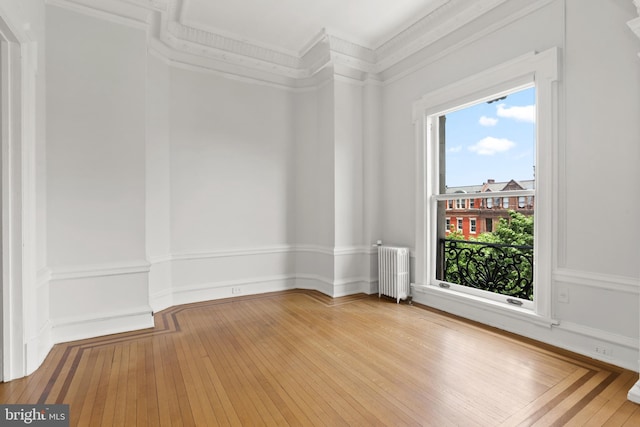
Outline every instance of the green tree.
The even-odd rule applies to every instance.
[[[533,238],[533,218],[514,211],[509,211],[509,219],[501,218],[494,232],[481,233],[477,238],[470,238],[468,242],[486,243],[494,246],[483,245],[461,242],[465,237],[459,232],[449,234],[446,240],[455,240],[447,245],[450,250],[445,250],[445,280],[463,285],[491,291],[506,295],[533,300]]]
[[[501,218],[497,226],[495,231],[480,234],[476,240],[481,242],[492,243],[527,246],[533,246],[533,216],[526,216],[510,209],[509,214],[509,220]]]

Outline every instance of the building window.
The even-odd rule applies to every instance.
[[[476,222],[476,218],[471,218],[470,221],[470,233],[475,234],[476,232],[476,227],[477,229]]]
[[[463,219],[461,218],[457,218],[457,231],[462,232],[463,232]]]
[[[494,204],[495,208],[500,208],[501,203],[499,202],[501,202],[501,198],[497,197],[494,200]]]
[[[485,231],[488,232],[492,232],[493,230],[493,222],[492,218],[486,218],[485,223]]]
[[[446,220],[446,233],[452,232],[451,231],[451,221],[449,217],[447,217]]]
[[[556,196],[557,178],[553,168],[558,156],[557,127],[558,104],[556,87],[560,51],[555,48],[542,52],[525,55],[437,89],[414,102],[414,121],[420,159],[417,186],[419,200],[415,207],[419,223],[416,236],[416,289],[429,295],[440,296],[441,288],[447,288],[447,298],[463,298],[465,303],[484,308],[484,299],[503,303],[488,317],[504,315],[500,311],[516,307],[529,312],[518,311],[509,315],[524,318],[534,314],[539,322],[553,324],[551,317],[551,281],[553,245],[552,236],[553,201]],[[491,130],[495,135],[469,142],[468,146],[455,150],[447,149],[447,140],[460,144],[461,139],[456,140],[448,126],[452,125],[458,111],[469,109],[488,103],[495,108],[493,117],[500,122],[512,119],[517,115],[532,126],[534,163],[519,170],[531,172],[535,165],[535,182],[531,190],[518,190],[519,196],[536,197],[535,232],[530,234],[536,262],[530,264],[533,279],[530,296],[512,295],[498,290],[478,289],[477,285],[481,279],[470,285],[461,282],[460,276],[447,276],[448,259],[440,247],[443,241],[444,229],[443,200],[458,199],[451,194],[443,194],[446,187],[477,185],[480,181],[457,183],[449,181],[467,175],[460,172],[466,169],[480,170],[484,177],[493,175],[489,165],[515,145],[508,137]],[[475,163],[469,163],[457,171],[453,156],[460,153],[477,155]],[[498,207],[507,194],[500,194],[497,201],[495,191],[492,200],[480,192],[475,198],[486,199],[487,208]],[[520,92],[534,94],[528,104],[517,103]],[[451,241],[459,247],[471,247],[479,241]],[[505,179],[526,180],[529,175],[519,176],[515,174]],[[506,223],[501,221],[493,226],[494,231]],[[508,163],[508,157],[504,154],[502,164]],[[523,215],[512,211],[509,215]],[[530,221],[532,231],[534,221]]]
[[[465,200],[458,199],[457,201],[456,199],[456,209],[465,209]]]
[[[447,209],[453,209],[453,200],[447,200]]]
[[[504,209],[508,209],[509,207],[509,199],[508,197],[504,197],[502,201],[502,206]]]
[[[522,209],[523,208],[525,207],[525,196],[520,196],[518,199],[518,207]]]
[[[475,199],[470,199],[469,202],[469,207],[470,209],[474,209],[475,207]]]

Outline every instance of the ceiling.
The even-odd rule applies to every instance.
[[[403,30],[443,5],[450,0],[225,0],[183,0],[180,21],[185,25],[255,45],[279,50],[288,53],[299,55],[312,43],[318,34],[324,30],[367,48],[375,49]]]

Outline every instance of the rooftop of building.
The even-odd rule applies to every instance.
[[[533,190],[535,187],[535,180],[514,180],[514,179],[507,181],[497,182],[493,179],[488,179],[487,181],[479,185],[458,186],[446,187],[446,194],[465,193],[474,193],[495,192],[521,190]]]

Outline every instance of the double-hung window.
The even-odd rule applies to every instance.
[[[463,218],[457,218],[457,235],[446,236],[446,222],[439,219],[434,223],[437,236],[435,279],[440,286],[491,300],[503,301],[516,306],[532,307],[534,298],[534,242],[533,211],[526,215],[509,212],[510,198],[534,194],[534,190],[521,187],[513,183],[525,183],[531,188],[535,187],[533,172],[535,168],[535,85],[531,84],[511,91],[494,94],[489,99],[436,115],[433,122],[439,124],[435,133],[446,136],[438,139],[440,147],[438,160],[439,178],[439,191],[432,196],[431,203],[438,212],[438,218],[442,218],[445,200],[455,199],[457,209],[464,209],[467,201],[479,196],[487,198],[498,211],[480,211],[480,215],[495,217],[498,221],[496,230],[477,234],[477,218],[467,218],[468,228],[463,230]],[[499,176],[500,180],[492,179],[482,180],[487,176]],[[452,147],[463,147],[453,151]]]
[[[415,290],[437,297],[460,300],[481,307],[488,303],[495,309],[513,311],[543,324],[551,324],[551,274],[553,246],[551,238],[556,232],[551,202],[556,197],[557,179],[552,169],[557,158],[557,140],[556,127],[557,103],[558,49],[551,49],[545,52],[526,55],[424,95],[414,106],[417,152],[419,159],[417,190],[417,218]],[[472,199],[479,199],[480,209],[474,215],[475,235],[447,237],[444,213],[447,200],[454,200],[457,207]],[[465,145],[458,141],[451,141],[454,118],[459,111],[467,121]],[[533,205],[534,198],[536,206],[532,214],[514,210],[525,200]],[[511,180],[533,182],[519,190],[505,189]],[[508,227],[521,233],[522,240],[506,241]],[[523,123],[530,124],[530,134],[523,137],[515,127]],[[457,187],[474,187],[474,191],[451,191]],[[478,219],[484,225],[485,230],[477,230]],[[519,202],[510,207],[509,198]],[[523,157],[528,163],[516,164]],[[468,115],[475,117],[472,127]]]

